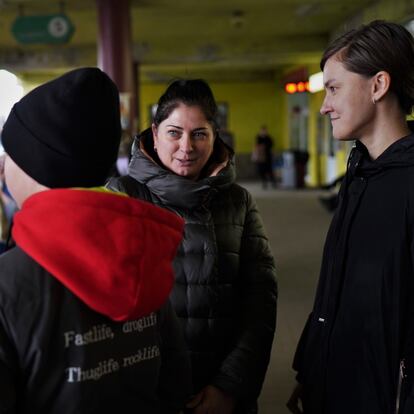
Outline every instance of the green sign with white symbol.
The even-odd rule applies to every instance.
[[[18,42],[24,44],[59,44],[68,42],[75,30],[74,26],[69,18],[63,14],[55,14],[53,15],[21,16],[17,17],[12,26],[12,33]]]

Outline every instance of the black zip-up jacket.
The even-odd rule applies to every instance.
[[[43,191],[25,200],[21,211],[16,213],[13,235],[18,246],[0,256],[0,414],[73,414],[140,413],[151,414],[178,413],[186,403],[191,391],[189,358],[178,321],[167,299],[173,282],[172,261],[182,233],[182,225],[175,216],[153,206],[113,193],[70,189]],[[164,251],[162,257],[157,254],[158,250]],[[128,234],[129,227],[135,229]]]
[[[339,194],[339,205],[329,230],[325,246],[319,283],[314,306],[299,343],[293,367],[298,371],[298,381],[304,385],[305,414],[395,414],[398,406],[400,414],[413,414],[414,407],[414,235],[414,134],[395,142],[375,160],[371,160],[365,147],[359,141],[351,153],[347,172]],[[400,379],[400,363],[402,359],[405,366]]]
[[[277,287],[276,283],[274,261],[255,202],[246,190],[234,183],[235,175],[229,152],[220,139],[216,140],[213,154],[204,172],[204,178],[194,181],[174,174],[162,166],[153,148],[152,135],[148,129],[134,144],[133,155],[129,169],[130,180],[123,178],[112,180],[108,185],[149,201],[164,208],[174,211],[185,220],[184,237],[174,261],[176,282],[170,297],[173,306],[182,323],[186,341],[191,353],[195,393],[208,384],[214,385],[235,397],[243,408],[255,403],[260,392],[269,360],[275,328]]]

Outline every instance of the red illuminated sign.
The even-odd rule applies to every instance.
[[[295,82],[290,82],[285,84],[285,91],[289,94],[300,93],[309,91],[309,82],[307,81],[300,81],[302,82],[293,83]]]

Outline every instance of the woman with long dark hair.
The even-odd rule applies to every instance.
[[[185,220],[184,238],[174,262],[176,282],[170,299],[181,322],[191,356],[194,387],[194,395],[186,408],[197,414],[257,413],[256,402],[261,389],[268,363],[275,329],[277,292],[274,261],[255,202],[245,189],[236,184],[232,150],[222,142],[217,131],[217,106],[209,86],[203,80],[179,80],[172,83],[161,97],[151,127],[136,138],[127,176],[111,180],[108,187],[118,189],[177,213]]]

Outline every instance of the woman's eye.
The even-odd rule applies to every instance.
[[[178,131],[174,130],[169,130],[168,129],[167,134],[172,137],[177,137],[178,135]]]
[[[335,86],[330,86],[329,89],[331,93],[335,93],[337,89]]]
[[[194,138],[199,139],[204,138],[206,137],[206,133],[204,132],[196,132],[193,134]]]

